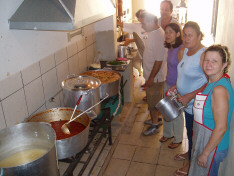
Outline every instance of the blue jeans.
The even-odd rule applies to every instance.
[[[222,162],[225,157],[227,156],[228,150],[228,149],[222,151],[216,152],[212,165],[209,176],[218,176],[218,173],[220,162]]]
[[[193,115],[188,113],[185,111],[184,110],[185,114],[186,127],[187,131],[188,143],[189,144],[188,151],[189,161],[191,158],[192,142],[192,135],[193,129],[192,131],[193,127],[193,120],[194,116]]]

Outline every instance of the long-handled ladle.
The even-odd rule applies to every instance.
[[[80,102],[83,95],[81,94],[76,104],[71,117],[70,120],[72,119],[77,108]]]
[[[103,101],[110,96],[107,94],[106,93],[106,97],[105,97],[100,101],[91,107],[84,111],[83,112],[72,119],[71,119],[66,123],[63,124],[61,128],[62,132],[66,134],[70,134],[70,130],[68,129],[67,125],[78,118],[79,117],[84,114],[90,110],[94,107],[101,103]]]

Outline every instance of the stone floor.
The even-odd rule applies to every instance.
[[[112,120],[112,133],[113,145],[105,144],[106,139],[105,137],[99,146],[82,176],[137,176],[172,176],[174,171],[184,165],[184,161],[175,161],[173,158],[176,153],[187,151],[187,139],[185,138],[180,146],[175,149],[170,149],[166,146],[172,141],[168,141],[165,143],[160,143],[158,139],[162,136],[163,130],[163,124],[160,128],[160,132],[158,134],[151,136],[143,136],[142,133],[147,127],[143,122],[149,118],[148,106],[142,99],[145,95],[145,91],[141,90],[140,86],[143,84],[143,78],[141,77],[134,80],[134,102],[130,103],[124,105],[121,113]],[[65,163],[59,162],[60,175],[63,175],[68,165]],[[78,175],[82,167],[82,163],[79,163],[73,173],[74,176]],[[88,152],[83,156],[82,161],[86,160],[89,154]],[[100,152],[102,147],[104,147],[104,151]],[[90,172],[93,165],[94,165],[94,169]],[[186,130],[183,135],[186,136]]]
[[[149,118],[149,113],[147,109],[148,108],[146,102],[141,101],[145,94],[146,93],[139,88],[142,83],[141,78],[137,79],[135,82],[135,89],[134,91],[135,103],[131,112],[135,116],[127,117],[128,121],[133,121],[132,128],[128,128],[126,131],[123,126],[121,132],[120,139],[107,167],[104,172],[103,176],[173,176],[174,171],[184,165],[184,161],[176,161],[173,159],[175,154],[178,153],[187,151],[187,140],[188,139],[184,138],[182,144],[178,148],[174,149],[169,149],[168,144],[172,141],[168,141],[165,143],[160,143],[159,140],[163,133],[163,124],[160,128],[160,132],[158,134],[151,136],[143,136],[142,133],[147,127],[143,122]],[[183,135],[186,136],[186,130]]]

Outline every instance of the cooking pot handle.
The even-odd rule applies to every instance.
[[[97,117],[97,114],[92,110],[90,111],[87,112],[87,113],[90,118],[93,119]]]
[[[71,74],[66,76],[68,77],[66,78],[72,78],[76,76],[75,74]]]

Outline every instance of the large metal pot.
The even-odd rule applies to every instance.
[[[58,159],[64,159],[75,155],[81,151],[86,145],[88,141],[89,127],[91,122],[91,118],[86,114],[83,114],[83,115],[75,120],[75,121],[80,123],[83,124],[86,128],[80,133],[74,136],[64,139],[60,140],[56,140],[57,154]],[[61,108],[57,108],[49,109],[45,111],[39,113],[31,117],[26,121],[30,122],[50,122],[62,120],[69,120],[71,116],[74,109],[72,108],[67,108],[59,107]],[[78,115],[80,111],[76,110],[74,117]]]
[[[21,123],[17,125],[13,126],[9,128],[6,128],[0,131],[0,176],[46,176],[50,175],[57,176],[59,175],[58,164],[56,156],[56,149],[55,142],[56,136],[54,130],[48,125],[39,123],[35,123],[31,122],[32,123]],[[3,160],[6,161],[5,159],[9,159],[9,157],[13,159],[11,162],[3,166]],[[29,160],[22,160],[27,156],[25,155],[30,155]],[[38,155],[33,161],[31,158],[32,156]],[[20,151],[23,155],[18,156]]]
[[[62,81],[62,85],[64,98],[64,106],[74,108],[76,104],[77,101],[81,95],[83,95],[81,101],[77,107],[78,110],[84,111],[87,109],[100,101],[100,93],[99,88],[101,84],[100,80],[97,79],[93,77],[78,75],[80,76],[70,75],[68,76],[70,77]],[[98,115],[100,114],[101,106],[102,105],[96,105],[92,110]]]
[[[110,97],[114,96],[119,93],[120,89],[121,74],[119,72],[111,70],[99,69],[97,70],[90,70],[83,73],[81,74],[84,75],[92,75],[92,77],[94,77],[100,80],[101,82],[100,89],[99,87],[100,93],[100,97],[102,100],[105,96],[106,98],[106,93],[108,93],[109,97]],[[107,82],[107,83],[102,80],[102,76],[98,76],[100,72],[100,75],[103,75],[104,72],[109,72],[118,76],[118,79],[114,81],[110,82]],[[94,73],[96,74],[93,74]]]
[[[184,106],[183,106],[178,103],[177,102],[176,97],[173,97],[167,96],[162,99],[156,104],[156,108],[160,111],[163,116],[164,120],[169,121],[171,121],[175,119],[180,115],[183,110]]]

